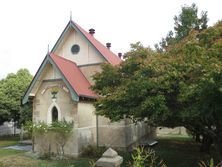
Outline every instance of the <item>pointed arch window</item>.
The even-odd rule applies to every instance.
[[[58,121],[58,111],[56,107],[54,106],[52,109],[52,122],[54,122]]]

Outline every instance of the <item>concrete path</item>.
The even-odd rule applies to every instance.
[[[30,145],[13,145],[15,146],[11,146],[0,148],[3,149],[11,149],[25,151],[31,151],[32,150],[32,146]]]

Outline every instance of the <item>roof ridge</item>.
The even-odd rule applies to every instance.
[[[91,36],[92,38],[102,45],[105,49],[113,54],[117,57],[117,56],[113,51],[109,49],[101,42],[92,35]],[[77,27],[81,29],[81,31],[83,31],[88,34],[88,32],[80,26],[80,25],[73,21],[70,21],[77,26]]]

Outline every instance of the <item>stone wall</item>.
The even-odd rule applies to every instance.
[[[182,127],[170,128],[162,127],[158,127],[157,130],[157,134],[158,136],[169,135],[188,135],[186,131],[186,128]]]
[[[125,126],[104,126],[104,125],[99,127],[99,131],[98,142],[99,146],[103,146],[115,148],[119,150],[126,150],[131,147],[139,144],[139,141],[143,140],[144,138],[149,139],[153,139],[155,136],[153,129],[143,123],[138,123],[137,125],[133,124]],[[97,143],[97,136],[96,127],[90,126],[92,127],[77,128],[75,127],[72,134],[70,136],[64,148],[65,148],[65,154],[71,156],[75,157],[81,154],[83,148],[87,146],[88,145],[96,145]],[[46,153],[50,148],[50,152],[57,153],[59,149],[59,145],[57,143],[55,135],[53,134],[49,136],[44,136],[46,135],[42,134],[38,136],[37,136],[35,140],[35,151],[42,153],[45,151]]]
[[[57,99],[57,102],[60,107],[62,112],[61,114],[62,118],[70,118],[67,120],[74,119],[74,129],[72,134],[67,142],[65,146],[65,154],[72,156],[78,156],[82,151],[82,149],[88,145],[96,145],[98,140],[99,146],[113,147],[118,149],[125,150],[130,147],[138,144],[140,140],[146,139],[146,140],[154,138],[154,130],[145,123],[144,122],[140,122],[136,124],[131,121],[126,119],[118,122],[112,122],[108,119],[102,116],[98,116],[98,137],[97,132],[96,124],[97,126],[97,121],[95,113],[95,109],[92,102],[79,101],[76,106],[69,98],[70,103],[65,102],[66,98],[60,100],[60,94]],[[49,150],[54,153],[58,152],[58,145],[56,141],[53,141],[53,135],[47,137],[43,134],[36,138],[35,145],[35,151],[42,152],[46,149],[45,151]],[[49,104],[49,102],[45,101],[38,107],[45,107],[44,111],[41,116],[39,120],[46,121],[44,113],[48,106],[45,103]],[[46,95],[46,91],[45,95],[50,97],[50,94]],[[43,87],[47,85],[48,84],[44,84]]]
[[[48,153],[56,155],[58,155],[61,150],[58,140],[59,140],[58,135],[57,137],[56,133],[51,132],[49,133],[43,134],[39,134],[35,136],[34,141],[34,151],[39,153],[41,155],[47,154]],[[65,143],[64,149],[65,155],[76,157],[78,156],[78,151],[79,153],[78,146],[78,139],[77,141],[78,134],[76,130],[72,130],[74,131],[70,134],[70,136],[67,140],[66,145]]]
[[[101,72],[102,71],[101,66],[102,65],[97,64],[99,65],[92,65],[88,66],[90,65],[85,66],[81,66],[79,67],[81,71],[90,83],[91,84],[93,85],[94,83],[92,76],[97,72]]]
[[[74,121],[75,123],[75,116],[77,113],[77,103],[73,102],[71,98],[70,93],[65,91],[60,87],[65,84],[61,80],[59,81],[52,81],[46,81],[42,82],[42,83],[37,92],[33,102],[33,121],[36,122],[42,121],[48,123],[50,123],[51,114],[51,110],[55,105],[58,110],[59,118],[60,121],[64,119],[67,121]],[[56,96],[56,99],[52,99],[51,89],[52,86],[56,86],[59,90]]]

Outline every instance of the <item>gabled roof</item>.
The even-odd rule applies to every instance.
[[[79,97],[85,97],[94,98],[98,97],[90,88],[91,85],[90,84],[76,64],[76,63],[51,53],[50,56],[63,75],[67,80]]]
[[[26,91],[24,97],[23,95],[22,104],[25,104],[28,100],[30,94],[34,86],[39,79],[42,71],[45,67],[47,63],[50,63],[62,77],[62,79],[70,91],[72,99],[75,101],[79,101],[79,97],[95,98],[99,97],[90,89],[91,86],[89,82],[85,77],[77,65],[73,62],[61,57],[54,54],[54,53],[58,46],[60,44],[66,33],[70,28],[74,28],[77,32],[81,34],[84,39],[98,52],[98,54],[105,58],[109,63],[113,65],[117,65],[121,63],[122,61],[121,59],[97,40],[90,34],[77,24],[72,21],[69,21],[69,22],[57,41],[53,48],[51,52],[51,54],[47,54],[34,77],[30,85]]]
[[[63,39],[64,35],[70,27],[72,27],[78,32],[88,41],[90,45],[94,47],[98,53],[104,57],[109,63],[113,65],[117,65],[121,63],[122,61],[119,57],[110,50],[97,40],[95,38],[76,23],[72,21],[69,21],[69,22],[64,30],[57,41],[53,48],[51,52],[53,53],[54,52],[61,41]]]
[[[25,93],[22,100],[22,104],[23,104],[27,103],[30,94],[37,81],[38,81],[43,70],[49,62],[51,64],[60,75],[63,78],[61,78],[68,88],[71,94],[72,99],[75,101],[79,101],[79,97],[85,97],[94,99],[98,97],[90,88],[90,86],[91,86],[89,82],[82,73],[78,67],[75,63],[66,59],[51,53],[52,54],[47,54],[45,58],[40,66],[31,83]]]

